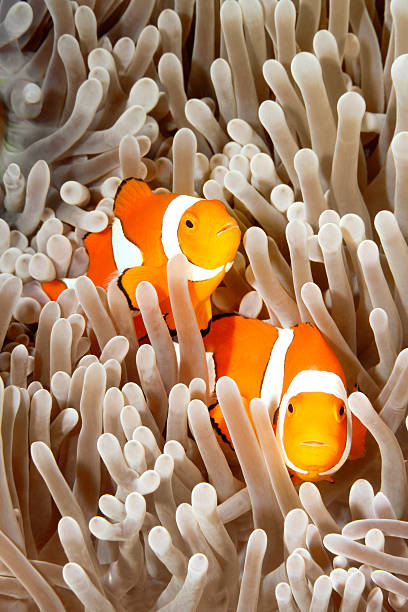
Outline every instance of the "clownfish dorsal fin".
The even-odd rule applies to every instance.
[[[116,216],[121,216],[121,213],[125,213],[130,210],[135,210],[135,205],[139,200],[140,202],[144,199],[153,195],[151,189],[143,180],[131,177],[123,180],[117,189],[114,201],[113,211]]]

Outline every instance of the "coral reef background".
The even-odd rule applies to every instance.
[[[408,3],[404,0],[32,0],[30,2],[0,1],[0,94],[3,106],[0,162],[2,178],[0,233],[0,610],[58,610],[200,612],[408,610],[408,489],[405,459],[407,455],[408,291]],[[293,485],[278,450],[265,404],[255,399],[250,406],[259,444],[233,381],[225,377],[217,382],[217,392],[236,450],[236,466],[228,465],[208,417],[208,374],[203,345],[188,296],[184,258],[178,255],[169,262],[168,279],[179,342],[179,364],[151,284],[139,284],[138,300],[151,343],[139,347],[125,298],[113,284],[106,293],[84,276],[89,262],[82,240],[85,233],[102,231],[112,219],[113,196],[123,176],[144,179],[152,189],[222,199],[245,235],[233,266],[213,296],[214,312],[237,312],[285,327],[303,320],[315,323],[341,360],[351,390],[350,407],[369,430],[366,457],[343,466],[332,483]],[[66,277],[80,279],[53,303],[42,290],[41,282]]]

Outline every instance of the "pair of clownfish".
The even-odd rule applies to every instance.
[[[95,284],[106,288],[110,282],[115,282],[125,295],[131,309],[137,312],[136,289],[139,282],[147,280],[156,288],[162,313],[171,332],[175,331],[167,284],[167,262],[174,254],[183,253],[189,262],[188,288],[207,352],[211,353],[216,377],[227,375],[237,382],[248,416],[250,399],[261,396],[270,410],[277,406],[276,437],[286,464],[297,480],[327,480],[348,460],[364,455],[365,428],[348,409],[345,377],[338,360],[318,330],[311,325],[302,323],[290,329],[278,329],[264,322],[236,315],[212,317],[210,297],[232,264],[240,242],[240,231],[236,222],[228,213],[222,202],[172,194],[153,194],[147,184],[133,178],[122,181],[115,196],[113,223],[101,232],[89,234],[83,239],[89,255],[88,275]],[[219,404],[210,407],[211,419],[222,440],[231,446],[231,441]],[[42,284],[44,291],[54,300],[67,285],[64,279]],[[145,333],[139,317],[134,317],[139,339]]]

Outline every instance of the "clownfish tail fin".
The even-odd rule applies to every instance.
[[[130,207],[134,207],[137,201],[143,198],[149,197],[153,194],[150,188],[143,180],[132,177],[123,180],[119,185],[115,194],[113,211],[116,215],[121,212],[126,210]]]

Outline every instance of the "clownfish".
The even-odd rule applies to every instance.
[[[250,400],[259,397],[264,401],[273,417],[275,434],[283,457],[295,484],[304,481],[332,480],[331,476],[340,469],[347,459],[356,459],[364,456],[366,428],[351,412],[348,405],[345,375],[337,358],[317,328],[307,322],[282,330],[258,319],[248,319],[239,315],[214,316],[209,334],[204,339],[205,349],[212,359],[212,382],[225,375],[234,379],[239,389],[245,409],[252,423],[249,407]],[[225,445],[233,446],[219,403],[214,403],[209,409],[213,425]]]
[[[127,178],[120,183],[115,196],[113,209],[114,217],[112,224],[101,232],[88,234],[83,238],[89,257],[89,265],[87,276],[97,285],[106,289],[110,282],[115,282],[126,297],[130,310],[137,311],[136,288],[141,281],[149,281],[156,289],[162,313],[170,330],[174,332],[175,326],[170,304],[167,280],[167,262],[173,256],[183,252],[189,263],[188,288],[200,330],[207,331],[212,314],[210,297],[232,265],[241,237],[239,226],[229,214],[221,201],[174,194],[153,194],[147,183],[135,178]],[[43,289],[54,301],[73,279],[63,279],[41,284]],[[138,317],[139,325],[135,321],[136,329],[145,330],[140,317]]]

